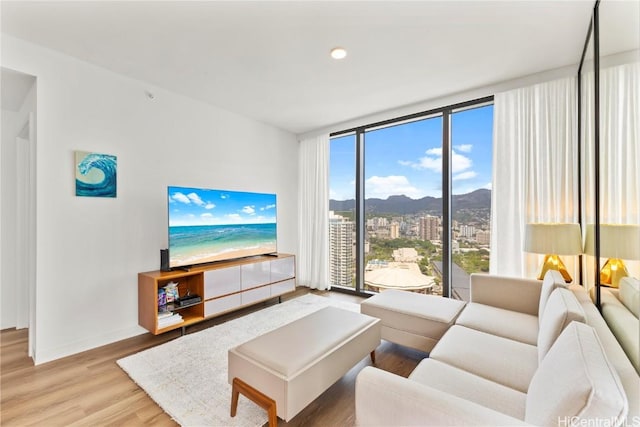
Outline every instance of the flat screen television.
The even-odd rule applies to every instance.
[[[277,253],[276,194],[169,186],[168,191],[168,217],[169,267],[174,268],[252,256]]]

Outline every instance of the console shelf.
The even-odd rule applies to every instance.
[[[274,256],[259,256],[193,267],[187,271],[181,270],[167,272],[155,271],[138,273],[138,310],[139,324],[153,334],[159,334],[194,324],[210,318],[273,298],[295,290],[295,256],[288,254],[278,254]],[[158,319],[158,290],[171,282],[178,283],[179,296],[185,296],[188,292],[201,296],[203,301],[184,307],[177,307],[172,311],[181,315],[183,321],[159,328]]]

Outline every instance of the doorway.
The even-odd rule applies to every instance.
[[[2,329],[10,328],[23,329],[28,328],[28,355],[35,360],[36,277],[36,91],[36,77],[2,67],[1,71],[2,97],[2,120],[1,181],[2,185],[0,234],[2,238],[2,247],[0,253],[0,290],[2,297]]]

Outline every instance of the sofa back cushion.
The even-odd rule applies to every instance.
[[[567,284],[559,271],[555,270],[548,270],[544,277],[541,289],[539,304],[538,315],[539,319],[539,323],[541,323],[543,314],[548,300],[554,290],[559,287],[566,288]]]
[[[596,332],[591,326],[578,322],[573,322],[566,327],[536,371],[529,386],[526,401],[525,422],[535,425],[582,425],[591,421],[611,421],[611,425],[618,425],[624,422],[628,409],[628,401],[615,368],[608,360]]]
[[[548,351],[565,328],[573,321],[586,322],[586,316],[582,307],[573,292],[563,287],[559,287],[553,291],[548,299],[540,324],[537,342],[539,364],[544,359]]]
[[[640,279],[629,277],[625,277],[620,280],[619,289],[620,300],[624,305],[636,318],[640,318]]]

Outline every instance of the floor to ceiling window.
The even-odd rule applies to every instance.
[[[355,206],[356,146],[356,134],[353,133],[331,139],[330,146],[330,212],[329,219],[330,259],[330,285],[339,287],[355,289],[356,236],[355,219]]]
[[[364,258],[366,263],[364,270],[364,290],[374,292],[386,289],[408,289],[416,291],[434,291],[436,286],[430,262],[440,239],[439,231],[442,208],[442,178],[441,165],[442,135],[442,115],[404,122],[365,131],[364,136],[364,213],[365,227]]]
[[[492,98],[486,98],[478,102],[449,107],[355,129],[333,136],[330,146],[330,271],[332,288],[352,289],[357,292],[377,292],[388,288],[466,298],[462,279],[472,272],[488,270],[491,166]]]
[[[465,300],[469,300],[469,274],[479,272],[489,273],[491,197],[492,165],[493,104],[479,107],[475,106],[451,112],[451,225],[452,235],[451,253],[451,280],[453,296]]]

